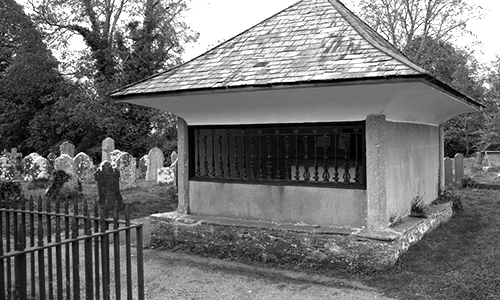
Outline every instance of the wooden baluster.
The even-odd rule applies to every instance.
[[[239,160],[238,155],[238,137],[236,134],[233,136],[233,140],[235,152],[234,166],[235,170],[235,174],[236,178],[240,178]]]
[[[260,172],[259,176],[261,180],[262,179],[264,178],[264,157],[263,138],[263,134],[262,130],[258,130],[259,140],[259,145],[260,153],[259,158]]]
[[[296,129],[294,130],[295,138],[295,148],[296,164],[295,179],[295,180],[299,180],[300,178],[299,164],[298,149],[298,129]]]
[[[330,138],[329,136],[325,134],[323,137],[323,141],[324,145],[323,146],[324,150],[324,154],[323,158],[324,162],[324,171],[322,176],[324,181],[328,182],[330,178],[328,162],[328,156],[327,154],[328,150],[328,146],[330,142]]]
[[[220,135],[218,136],[219,154],[219,177],[224,178],[224,169],[223,152],[223,148],[222,135]]]
[[[308,161],[308,136],[306,135],[304,136],[303,137],[304,153],[304,181],[309,181],[310,179],[310,175]]]
[[[287,134],[284,138],[285,152],[285,167],[284,165],[285,171],[285,178],[286,180],[290,180],[291,175],[290,164],[289,157],[290,159],[289,152],[290,142],[290,138]]]
[[[334,181],[337,182],[339,181],[338,162],[338,149],[339,145],[338,140],[338,131],[339,131],[338,127],[334,127],[333,131],[334,135],[333,134],[334,140],[334,148],[335,164],[334,177]]]
[[[252,178],[256,178],[256,174],[255,157],[255,146],[254,135],[251,135],[250,138],[251,156],[250,160],[251,172],[251,176]]]
[[[319,168],[318,164],[317,153],[317,130],[315,129],[313,130],[314,136],[314,174],[313,179],[316,181],[320,180],[319,179],[319,172],[318,168]]]
[[[197,153],[196,166],[197,166],[196,171],[196,175],[197,177],[201,176],[200,159],[200,129],[197,129],[195,130],[196,140]]]
[[[344,134],[343,137],[345,147],[344,164],[344,172],[343,176],[344,182],[350,182],[351,175],[350,174],[349,154],[350,148],[350,135],[348,134]]]
[[[277,152],[276,159],[276,171],[275,178],[277,179],[281,179],[280,162],[280,148],[279,135],[280,131],[277,129],[276,131],[275,129],[276,139],[276,154]]]
[[[35,257],[36,253],[32,252],[30,256],[31,272],[31,281],[30,279],[31,287],[31,296],[34,300],[36,297],[36,282],[35,277],[36,279]],[[35,227],[35,214],[31,213],[29,214],[30,232],[30,247],[35,247],[35,239],[37,232],[36,234]],[[32,196],[30,196],[29,203],[29,211],[34,212],[35,208],[34,207],[34,200]],[[58,209],[57,205],[56,207],[56,211]]]
[[[53,266],[52,257],[52,249],[50,246],[47,250],[48,268],[48,285],[49,299],[52,300],[54,296],[53,283],[53,271],[52,264]],[[47,242],[50,243],[52,242],[51,237],[52,239],[52,232],[51,215],[47,214],[46,218],[47,230]],[[49,213],[51,212],[50,196],[45,198],[46,204],[46,212]]]
[[[266,138],[267,154],[267,179],[271,179],[272,177],[272,163],[271,144],[271,137],[269,134]]]
[[[360,172],[359,155],[359,150],[358,145],[359,139],[362,135],[360,134],[361,130],[361,128],[360,126],[356,126],[355,129],[354,128],[356,134],[354,135],[355,137],[355,158],[356,162],[355,169],[355,177],[354,179],[357,184],[358,182],[359,184],[361,175]]]
[[[231,176],[231,172],[230,155],[230,148],[231,150],[230,143],[230,130],[228,129],[226,130],[227,148],[227,177],[230,178]]]
[[[212,171],[211,175],[212,177],[216,177],[215,162],[215,132],[214,130],[210,130],[211,138],[211,142],[212,142],[211,146],[212,154]]]
[[[246,130],[244,129],[242,130],[243,148],[243,178],[247,178],[247,167],[246,160],[247,162],[246,151]]]
[[[209,176],[208,159],[207,139],[207,135],[204,135],[203,137],[204,155],[204,168],[205,172],[204,176],[208,177]]]

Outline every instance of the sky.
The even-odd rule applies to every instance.
[[[253,0],[249,1],[237,0],[192,0],[192,7],[186,16],[187,23],[196,31],[201,34],[197,43],[186,47],[186,52],[182,59],[186,61],[203,53],[217,45],[219,41],[228,39],[236,35],[293,4],[299,0]],[[500,0],[474,0],[475,4],[485,8],[485,14],[484,19],[468,23],[468,28],[475,34],[480,45],[473,47],[474,53],[479,60],[486,63],[494,59],[496,54],[500,54],[500,40],[498,32],[500,28]],[[472,37],[456,41],[459,46],[470,46],[473,41]],[[357,0],[345,0],[344,3],[348,8],[352,8],[352,3]]]

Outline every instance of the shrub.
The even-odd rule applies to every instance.
[[[458,212],[463,211],[463,204],[461,198],[452,191],[450,190],[440,190],[439,195],[439,197],[432,203],[436,204],[440,204],[443,203],[452,202],[452,206],[453,212],[457,213]]]
[[[7,181],[0,181],[0,200],[4,200],[11,197],[17,197],[21,196],[22,192],[22,190],[21,186],[19,182]]]
[[[476,188],[478,187],[478,183],[477,182],[473,177],[465,176],[461,181],[461,186],[464,188]]]
[[[424,218],[426,217],[426,213],[425,213],[423,201],[422,197],[417,195],[413,200],[411,206],[410,212],[410,216],[422,218]]]

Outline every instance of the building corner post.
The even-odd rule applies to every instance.
[[[185,120],[179,117],[177,123],[177,130],[178,150],[179,154],[178,159],[178,205],[177,212],[183,214],[189,214],[189,145],[188,126]]]

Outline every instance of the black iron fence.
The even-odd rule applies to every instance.
[[[191,179],[198,180],[219,181],[282,182],[288,184],[306,183],[311,184],[324,184],[363,187],[365,183],[365,142],[364,123],[348,123],[346,124],[330,124],[286,126],[239,126],[235,127],[219,126],[212,127],[198,126],[191,127],[190,136],[191,162]]]
[[[129,208],[125,208],[125,221],[119,220],[116,208],[112,219],[108,219],[94,204],[92,212],[85,201],[80,208],[77,203],[70,205],[68,200],[51,202],[49,198],[39,198],[35,205],[33,198],[28,199],[20,198],[0,200],[0,299],[123,299],[144,299],[144,280],[142,242],[142,224],[134,224],[130,222]],[[132,254],[131,237],[134,231],[136,235],[136,251]],[[120,246],[121,241],[125,238],[124,253]]]

